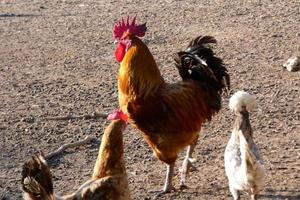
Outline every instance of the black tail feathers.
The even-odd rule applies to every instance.
[[[209,45],[217,42],[215,38],[211,36],[199,36],[191,41],[186,50],[178,53],[175,57],[176,66],[178,69],[181,76],[183,80],[193,79],[191,80],[199,81],[202,83],[206,83],[220,93],[221,93],[230,89],[230,82],[229,75],[222,60],[214,55],[212,50]]]
[[[40,154],[30,158],[23,166],[22,173],[22,188],[24,192],[24,198],[27,200],[52,200],[53,198],[53,187],[52,176],[49,168],[42,154]]]

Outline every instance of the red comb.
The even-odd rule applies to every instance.
[[[129,121],[128,120],[128,116],[119,109],[116,110],[112,113],[108,115],[107,119],[109,120],[113,120],[120,119],[124,121],[125,122]]]
[[[126,17],[126,23],[123,18],[120,19],[117,24],[114,25],[113,31],[113,35],[115,39],[120,40],[122,37],[124,32],[128,31],[129,33],[139,37],[143,37],[144,36],[147,29],[146,24],[146,23],[139,25],[136,24],[136,17],[133,17],[131,23],[129,21],[129,16]]]

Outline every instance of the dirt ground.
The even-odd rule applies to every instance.
[[[88,135],[97,137],[98,141],[81,147],[71,149],[49,162],[54,176],[55,191],[60,194],[65,194],[73,191],[89,178],[97,155],[102,133],[108,122],[104,119],[57,121],[42,120],[43,118],[53,116],[91,114],[96,111],[107,113],[117,108],[117,80],[118,66],[113,57],[115,46],[112,36],[112,26],[120,16],[137,15],[140,22],[147,22],[148,32],[144,38],[155,58],[165,79],[171,82],[177,81],[179,77],[171,55],[185,47],[192,38],[199,35],[213,35],[218,41],[215,51],[227,65],[231,77],[232,87],[231,94],[236,91],[242,89],[256,95],[260,107],[250,115],[254,132],[254,136],[265,162],[267,175],[265,188],[260,197],[263,200],[300,200],[300,72],[289,72],[283,69],[282,64],[300,48],[300,4],[298,0],[257,0],[241,1],[209,0],[197,1],[165,0],[155,1],[77,0],[0,0],[0,170],[0,199],[21,199],[20,179],[21,167],[24,161],[39,150],[49,153],[65,143],[81,139]],[[223,109],[211,122],[205,125],[194,156],[197,160],[195,164],[198,170],[191,173],[187,183],[190,187],[182,192],[178,190],[159,199],[167,199],[231,200],[224,171],[223,154],[232,129],[234,117],[228,108],[229,95],[223,98]],[[133,199],[153,199],[153,194],[147,191],[162,187],[165,174],[165,165],[154,157],[151,150],[136,130],[129,126],[125,134],[125,156],[131,192]],[[183,151],[176,164],[175,187],[179,186],[179,171],[184,153]],[[244,193],[241,199],[248,199]]]

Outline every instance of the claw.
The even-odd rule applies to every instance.
[[[176,191],[175,187],[172,186],[168,188],[164,188],[163,190],[150,190],[149,193],[155,193],[154,195],[154,199],[156,199],[164,195],[165,194],[173,192],[171,191]]]
[[[159,191],[155,190],[150,191],[148,192],[157,193],[154,198],[157,198],[164,194],[169,193],[173,190],[175,190],[174,186],[172,185],[172,181],[174,170],[174,163],[172,164],[167,164],[167,174],[165,182],[163,189],[164,190],[157,190]]]
[[[189,187],[184,184],[180,184],[180,190],[189,189],[187,188]]]

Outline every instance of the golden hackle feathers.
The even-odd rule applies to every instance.
[[[118,81],[118,85],[119,91],[122,95],[119,95],[119,102],[123,95],[124,97],[132,99],[145,98],[154,93],[155,93],[160,86],[164,81],[162,77],[155,61],[147,46],[137,37],[132,37],[131,42],[132,46],[129,48],[124,57],[119,70]],[[121,100],[120,106],[124,105]]]

